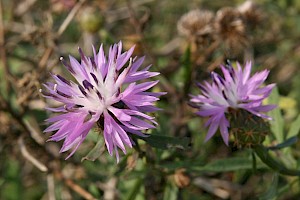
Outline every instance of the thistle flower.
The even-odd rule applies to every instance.
[[[147,91],[158,83],[158,81],[151,81],[145,82],[146,79],[160,74],[156,72],[148,72],[150,66],[140,69],[145,57],[131,59],[134,47],[121,54],[122,46],[121,42],[110,47],[108,58],[105,57],[102,44],[97,54],[93,47],[94,56],[91,58],[85,56],[79,47],[79,52],[81,56],[81,64],[70,55],[70,64],[61,58],[62,62],[74,77],[77,83],[66,79],[59,75],[51,75],[56,83],[49,82],[43,86],[49,91],[41,91],[46,98],[52,99],[62,103],[63,106],[56,108],[46,108],[51,111],[63,113],[45,120],[53,124],[46,129],[45,132],[58,131],[49,139],[52,141],[59,141],[65,139],[60,152],[64,152],[69,150],[74,147],[68,158],[73,154],[84,140],[89,132],[96,123],[102,129],[106,146],[111,157],[115,151],[115,153],[118,163],[119,159],[118,147],[126,154],[126,146],[132,147],[133,143],[131,138],[131,134],[145,136],[141,131],[154,128],[156,124],[154,118],[144,113],[160,110],[154,106],[154,102],[160,99],[158,97],[164,93],[156,93]],[[138,84],[137,81],[144,81]],[[129,63],[126,68],[126,63]]]
[[[214,72],[210,73],[213,81],[211,84],[205,81],[204,84],[197,83],[203,94],[191,97],[191,105],[199,109],[199,110],[196,114],[203,117],[210,117],[204,126],[209,126],[209,128],[205,141],[208,141],[216,132],[219,129],[224,142],[227,146],[229,141],[229,132],[228,130],[232,123],[235,123],[230,119],[236,119],[236,117],[231,117],[230,115],[236,115],[237,111],[241,110],[244,113],[250,113],[253,117],[252,122],[254,118],[256,124],[262,122],[255,119],[260,120],[264,118],[269,120],[272,118],[260,112],[266,112],[275,108],[275,105],[262,105],[262,101],[269,96],[275,84],[270,84],[266,86],[262,86],[270,71],[266,70],[256,73],[250,78],[251,66],[251,62],[247,62],[244,69],[237,62],[237,69],[235,69],[229,64],[225,66],[221,66],[224,78]],[[244,124],[249,122],[244,120]],[[265,135],[265,127],[263,131]],[[248,118],[249,118],[249,114],[247,114]],[[256,140],[260,142],[262,140]]]

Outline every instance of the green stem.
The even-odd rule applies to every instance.
[[[255,153],[252,149],[251,153],[252,155],[253,169],[253,173],[256,173],[257,169],[256,162],[256,158]]]

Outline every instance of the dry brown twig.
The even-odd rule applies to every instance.
[[[90,193],[80,186],[78,184],[74,183],[74,181],[68,178],[65,178],[61,172],[59,170],[57,173],[58,178],[63,180],[65,185],[67,186],[78,194],[85,199],[92,200],[97,199],[93,197],[94,196],[90,194]]]
[[[24,120],[24,123],[30,132],[31,136],[37,143],[41,145],[41,146],[45,144],[45,141],[42,134],[40,129],[38,125],[38,123],[35,118],[31,118],[30,120]]]
[[[68,26],[72,20],[78,12],[79,10],[86,1],[87,0],[80,0],[72,9],[68,15],[59,28],[57,32],[57,37],[61,36]],[[48,60],[52,53],[54,49],[54,48],[52,45],[45,50],[41,59],[40,60],[39,65],[41,71],[46,65]]]
[[[126,19],[130,17],[130,13],[128,12],[128,8],[127,6],[124,6],[117,8],[114,10],[108,10],[104,12],[104,15],[107,22],[109,24],[113,23],[120,20]],[[156,0],[139,0],[131,3],[133,9],[135,9],[146,4],[154,2]]]
[[[68,15],[64,21],[59,28],[57,32],[58,36],[59,36],[65,31],[67,27],[75,16],[83,4],[86,0],[80,0],[73,8]]]
[[[48,170],[48,168],[43,164],[31,155],[28,151],[25,145],[23,137],[21,136],[18,140],[18,144],[22,154],[26,160],[27,160],[31,163],[41,171],[43,172],[47,172]]]
[[[65,184],[74,191],[84,198],[90,200],[92,200],[97,199],[95,198],[87,191],[80,186],[75,183],[70,179],[65,179]]]

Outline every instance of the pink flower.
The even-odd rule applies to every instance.
[[[251,62],[247,62],[245,67],[243,70],[238,62],[236,70],[229,64],[225,66],[221,66],[224,78],[213,72],[211,74],[213,82],[211,84],[205,81],[204,84],[197,83],[202,92],[202,94],[196,96],[192,96],[191,101],[191,105],[199,109],[197,114],[203,117],[209,117],[209,118],[205,125],[210,127],[209,128],[205,141],[208,141],[216,132],[219,128],[224,142],[228,146],[229,138],[228,128],[231,126],[226,116],[229,112],[229,108],[236,109],[243,109],[259,117],[270,119],[271,118],[261,113],[269,111],[275,108],[275,105],[262,105],[262,101],[269,96],[275,84],[271,84],[263,87],[262,85],[268,76],[269,72],[268,69],[258,73],[256,73],[250,78],[251,66]]]
[[[145,82],[144,80],[158,75],[160,73],[154,72],[148,72],[150,66],[140,69],[145,57],[131,59],[134,48],[133,47],[126,52],[122,53],[122,44],[121,42],[110,47],[108,57],[106,58],[101,44],[98,54],[93,47],[94,56],[92,58],[86,57],[80,49],[81,63],[70,55],[70,64],[61,59],[63,63],[76,80],[75,82],[66,79],[59,75],[52,75],[55,83],[49,82],[44,85],[48,91],[41,91],[46,98],[53,99],[63,104],[63,106],[56,108],[46,108],[51,111],[63,113],[46,120],[48,122],[53,124],[46,129],[45,132],[58,131],[49,139],[53,141],[59,141],[64,139],[64,143],[61,149],[61,153],[67,151],[75,147],[67,158],[74,154],[77,149],[84,140],[89,132],[95,124],[102,128],[105,142],[109,153],[112,157],[114,151],[118,162],[119,158],[118,148],[126,154],[126,146],[131,148],[133,144],[131,137],[132,134],[144,136],[143,131],[149,129],[155,128],[156,123],[153,117],[143,113],[159,110],[154,104],[163,93],[147,92],[159,82],[157,81],[151,81]],[[142,83],[137,83],[137,81],[142,81]]]

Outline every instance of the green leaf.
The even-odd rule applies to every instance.
[[[131,187],[131,190],[128,196],[127,200],[129,200],[136,199],[136,198],[140,192],[143,181],[141,178],[137,180],[136,181],[133,187]]]
[[[273,177],[272,183],[267,191],[259,197],[259,200],[271,200],[276,199],[277,194],[277,190],[279,177],[278,173],[275,173]]]
[[[165,187],[164,191],[163,200],[177,200],[178,198],[177,199],[178,195],[178,192],[179,190],[174,183],[168,182]]]
[[[279,108],[276,108],[269,112],[269,116],[273,118],[274,119],[270,121],[271,129],[271,130],[275,137],[277,141],[277,142],[282,143],[284,140],[284,120]],[[269,95],[268,103],[278,105],[279,101],[279,94],[278,89],[279,88],[275,87],[274,88],[270,96]]]
[[[1,188],[0,193],[0,199],[18,199],[22,198],[22,193],[21,166],[18,160],[10,158],[5,161],[5,165],[3,167],[5,168],[5,172],[3,175],[5,181]]]
[[[290,137],[297,136],[299,132],[300,128],[300,114],[299,114],[296,120],[293,122],[292,123],[290,127],[289,131],[287,135],[287,137]]]
[[[90,185],[89,183],[88,190],[94,197],[98,197],[99,198],[100,197],[100,193],[98,187],[93,183],[91,183]]]
[[[95,146],[94,147],[86,156],[81,159],[81,163],[82,162],[85,160],[94,161],[99,157],[100,157],[101,153],[100,152],[102,151],[100,151],[103,145],[103,143],[102,139],[99,139]]]
[[[295,183],[296,184],[300,181],[297,179],[295,179],[291,181],[287,184],[286,184],[280,188],[278,190],[277,195],[278,199],[281,195],[283,195],[288,192],[290,192],[291,188],[293,188]]]
[[[190,142],[190,138],[186,137],[172,137],[160,135],[153,134],[149,134],[148,137],[139,137],[139,139],[143,140],[151,146],[155,148],[164,149],[169,149],[173,148],[186,149],[188,146]]]
[[[233,171],[240,170],[252,169],[253,167],[253,160],[249,158],[241,157],[237,157],[233,158],[228,158],[214,161],[204,166],[197,167],[193,167],[194,170],[197,171],[219,172]],[[256,168],[262,168],[265,166],[261,164],[263,163],[256,163]]]
[[[257,155],[258,155],[262,162],[263,162],[268,166],[275,171],[276,171],[284,175],[296,176],[300,176],[300,171],[286,168],[283,164],[274,159],[269,153],[267,148],[261,145],[258,145],[254,147],[254,149]]]
[[[268,147],[269,150],[276,150],[288,147],[294,144],[298,141],[298,137],[297,136],[293,136],[295,137],[292,137],[284,141],[284,142],[277,145],[276,146]]]
[[[170,161],[162,163],[159,164],[159,167],[163,168],[162,170],[174,171],[175,170],[181,168],[185,168],[189,169],[192,166],[199,166],[203,165],[203,161],[201,161],[198,159],[196,160],[186,160],[174,161]]]

